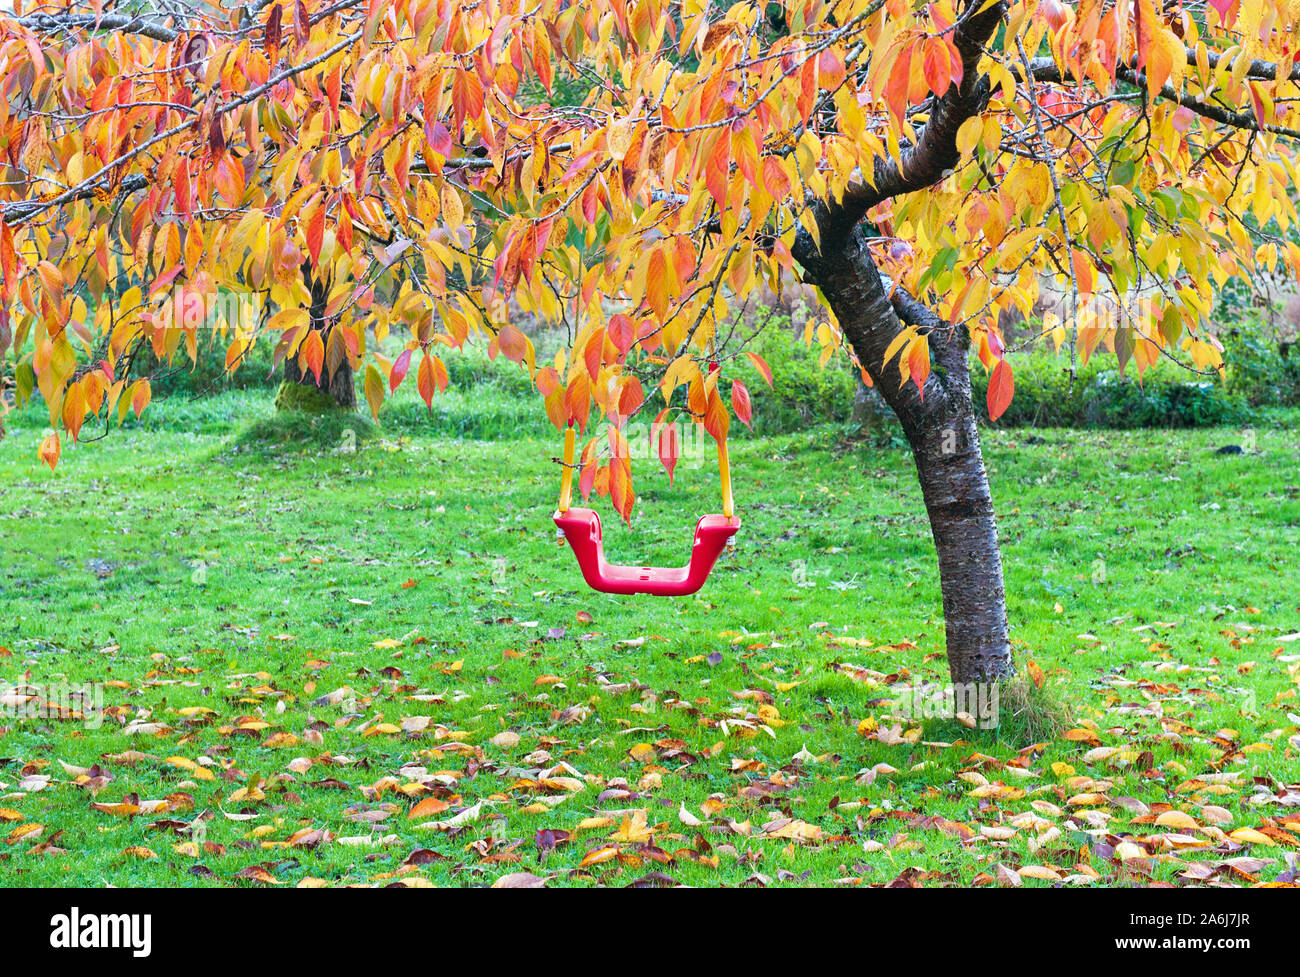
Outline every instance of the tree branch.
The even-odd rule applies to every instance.
[[[46,208],[46,202],[38,200],[27,200],[4,203],[0,203],[0,214],[6,223],[11,225],[20,224],[33,214]],[[117,189],[119,196],[135,192],[148,186],[148,179],[142,174],[132,174],[124,179]],[[66,203],[84,200],[95,196],[99,184],[82,186],[70,195],[64,195],[61,202]]]
[[[1268,132],[1293,138],[1300,138],[1300,131],[1276,125],[1260,125],[1255,116],[1248,112],[1235,112],[1226,107],[1201,101],[1189,93],[1181,92],[1167,82],[1157,94],[1164,99],[1175,102],[1200,116],[1230,127],[1244,130]],[[1035,58],[1030,61],[1029,75],[1036,81],[1058,84],[1072,84],[1075,80],[1071,74],[1062,72],[1051,58]],[[1116,75],[1118,79],[1144,90],[1148,87],[1147,75],[1131,65],[1117,65]],[[1252,73],[1256,65],[1260,66],[1261,74],[1257,76],[1248,73],[1247,77],[1257,77],[1261,80],[1272,80],[1276,66],[1266,62],[1252,62]],[[1017,65],[1011,69],[1017,81],[1024,81],[1024,71]],[[1300,66],[1290,74],[1290,79],[1300,81]],[[1189,58],[1194,65],[1194,55],[1189,52]],[[1219,61],[1216,55],[1212,63]]]
[[[86,28],[123,33],[133,33],[164,42],[174,41],[180,33],[158,22],[149,21],[138,15],[106,14],[98,18],[93,14],[73,14],[69,13],[53,14],[40,13],[16,19],[19,25],[33,31],[73,30]]]
[[[846,228],[856,224],[868,210],[886,200],[932,186],[961,161],[956,144],[957,131],[965,121],[982,111],[989,94],[989,80],[978,72],[978,64],[985,45],[1005,16],[1005,0],[971,0],[967,15],[954,28],[954,43],[962,59],[962,84],[953,86],[941,97],[933,97],[930,115],[915,145],[904,150],[899,160],[877,157],[874,162],[873,185],[853,184],[846,191],[836,221]]]

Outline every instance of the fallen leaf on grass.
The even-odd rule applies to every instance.
[[[527,872],[517,872],[502,876],[493,883],[492,888],[541,888],[545,886],[546,879]]]

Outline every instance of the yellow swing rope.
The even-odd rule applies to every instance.
[[[718,440],[718,456],[723,512],[724,517],[729,519],[733,517],[734,510],[728,453],[725,435]]]
[[[575,446],[575,430],[571,424],[565,432],[562,479],[558,508],[559,513],[566,513],[571,507]],[[724,517],[729,519],[734,517],[734,504],[727,444],[725,436],[718,439],[718,457],[723,513]]]
[[[724,431],[723,436],[717,439],[718,447],[718,457],[723,513],[724,518],[731,519],[734,515],[734,508],[728,450]],[[709,356],[711,360],[717,355],[715,337],[710,335],[708,344],[709,350]],[[729,538],[728,548],[732,548],[733,542]],[[716,361],[713,366],[717,366]]]
[[[568,511],[571,503],[575,445],[575,431],[571,425],[566,429],[563,462],[562,482],[558,508],[558,512],[564,513]]]

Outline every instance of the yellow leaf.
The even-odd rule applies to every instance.
[[[625,816],[617,831],[609,837],[614,841],[629,842],[644,842],[651,838],[653,833],[647,823],[647,815],[645,809],[639,809],[632,812],[631,816]]]
[[[618,846],[603,846],[588,853],[581,861],[579,867],[583,868],[604,863],[609,861],[617,857],[619,850]]]
[[[1200,826],[1196,820],[1184,812],[1176,810],[1170,810],[1164,812],[1157,817],[1155,822],[1158,826],[1174,828],[1180,830],[1197,830]]]
[[[27,823],[19,826],[12,830],[5,840],[6,844],[14,844],[26,838],[34,839],[37,836],[44,830],[44,826],[36,823]]]
[[[1275,846],[1275,842],[1266,835],[1252,828],[1240,828],[1229,833],[1229,837],[1236,842],[1243,844],[1257,844],[1270,847]]]
[[[623,119],[612,123],[607,131],[607,147],[610,157],[614,160],[619,162],[623,160],[631,146],[633,135],[633,126],[629,120]]]
[[[1017,871],[1021,878],[1031,878],[1052,881],[1059,881],[1061,877],[1059,872],[1046,866],[1036,865],[1031,865],[1027,866],[1023,866]]]
[[[983,119],[978,116],[973,116],[965,121],[958,130],[956,141],[957,148],[962,156],[968,156],[983,139],[984,129]]]
[[[448,183],[444,183],[441,192],[441,209],[444,222],[450,229],[456,229],[461,225],[464,215],[463,207],[459,195],[453,186]]]

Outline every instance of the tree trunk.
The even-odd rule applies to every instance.
[[[808,278],[821,287],[850,345],[899,419],[912,449],[938,555],[950,672],[953,683],[987,683],[1014,673],[1009,641],[1001,560],[990,490],[980,448],[971,398],[968,363],[969,339],[964,329],[957,331],[913,300],[896,292],[892,300],[871,257],[866,239],[856,229],[830,242],[823,225],[823,252],[807,241],[799,242],[798,256]],[[932,371],[921,393],[911,381],[899,388],[897,358],[884,365],[884,353],[903,328],[900,312],[905,320],[929,330]]]
[[[940,425],[927,425],[909,437],[938,556],[950,673],[953,683],[986,682],[1011,674],[1014,670],[1010,650],[1002,565],[993,506],[970,398],[966,350],[962,348],[960,370],[953,366],[948,375],[948,395],[964,403],[964,410],[957,409]],[[955,397],[957,385],[963,388],[964,397]]]
[[[321,381],[318,385],[314,374],[309,371],[303,373],[294,357],[285,360],[284,377],[276,396],[276,407],[280,410],[300,410],[312,413],[323,413],[334,410],[356,410],[357,404],[353,371],[345,356],[331,375],[327,364],[322,368]]]
[[[330,328],[325,315],[328,298],[328,286],[314,277],[310,264],[304,264],[302,272],[311,290],[312,299],[309,311],[311,328],[320,332],[325,354],[319,384],[313,372],[302,370],[294,357],[285,358],[284,378],[278,391],[275,404],[278,410],[300,410],[312,413],[324,413],[334,410],[356,410],[357,404],[353,370],[347,356],[330,356]]]

